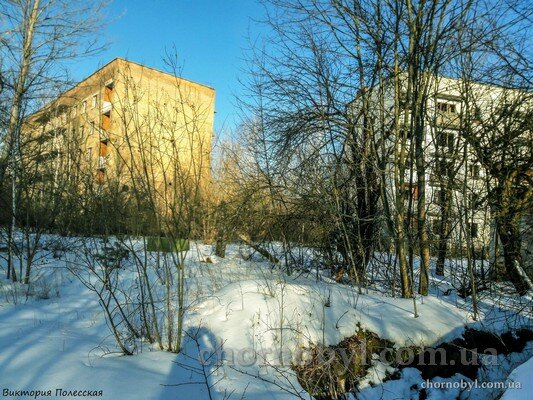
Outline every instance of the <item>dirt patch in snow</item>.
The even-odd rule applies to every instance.
[[[314,345],[306,352],[307,356],[299,365],[293,365],[293,369],[297,374],[300,385],[317,400],[341,399],[347,393],[356,390],[359,381],[365,377],[368,370],[372,365],[373,356],[393,347],[393,342],[379,338],[375,333],[360,329],[353,336],[346,338],[338,344],[332,346]],[[393,362],[392,357],[388,362]]]
[[[346,398],[347,393],[357,391],[360,383],[364,380],[370,367],[379,363],[395,368],[395,373],[384,372],[383,381],[401,379],[401,370],[407,368],[415,368],[419,370],[424,380],[437,377],[448,378],[456,374],[461,374],[470,379],[475,380],[480,367],[492,361],[486,357],[522,352],[529,341],[533,341],[533,330],[523,329],[498,335],[490,332],[467,328],[461,337],[434,347],[421,348],[416,346],[399,348],[394,347],[394,343],[380,338],[374,333],[360,328],[355,334],[332,346],[315,345],[308,349],[306,358],[297,365],[292,366],[302,387],[317,400],[336,400]],[[425,393],[420,392],[422,399]]]
[[[448,378],[458,373],[475,380],[478,369],[483,365],[482,356],[505,355],[522,352],[527,343],[533,340],[533,331],[526,329],[521,329],[515,332],[507,332],[500,335],[474,329],[466,329],[462,338],[457,338],[450,342],[444,343],[432,348],[427,348],[414,359],[400,365],[400,369],[407,368],[415,368],[420,370],[423,379],[432,379],[436,377]]]

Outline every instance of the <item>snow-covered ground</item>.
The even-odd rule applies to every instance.
[[[517,389],[513,387],[507,389],[501,398],[501,400],[526,400],[531,399],[533,392],[533,384],[532,380],[533,374],[533,356],[528,361],[522,364],[511,372],[506,382],[511,386],[515,385],[521,388]]]
[[[454,294],[442,295],[450,281],[433,278],[432,295],[417,299],[418,318],[413,317],[413,300],[395,298],[370,290],[360,293],[350,286],[338,284],[323,276],[318,282],[314,273],[287,276],[256,257],[243,257],[243,249],[236,245],[229,246],[226,258],[222,259],[212,256],[212,246],[194,244],[188,254],[186,264],[187,286],[184,349],[179,355],[157,350],[149,344],[140,342],[136,355],[123,357],[119,352],[96,296],[70,274],[66,267],[75,255],[67,251],[56,259],[51,252],[41,254],[33,275],[41,277],[32,289],[32,295],[26,299],[23,285],[13,285],[5,280],[5,262],[1,264],[0,317],[0,390],[5,394],[36,390],[51,393],[47,398],[65,398],[56,395],[56,389],[94,394],[101,390],[103,399],[223,399],[228,398],[271,399],[308,398],[290,367],[290,363],[300,359],[311,344],[333,345],[354,334],[361,327],[393,342],[398,346],[431,346],[460,335],[466,325],[502,332],[516,326],[531,326],[530,312],[531,298],[519,299],[508,295],[505,301],[488,296],[480,300],[481,321],[473,322],[471,304]],[[423,381],[418,370],[404,369],[401,379],[371,386],[370,382],[379,383],[387,369],[377,361],[358,397],[366,399],[419,398],[417,389]],[[531,355],[531,345],[526,352],[502,359],[499,375],[492,379],[505,379],[510,371]],[[430,399],[451,398],[452,392],[436,389],[427,391]],[[519,381],[527,375],[519,368],[511,378]],[[479,390],[474,397],[483,398],[483,391]],[[22,396],[4,398],[31,398]],[[458,381],[461,377],[448,378]]]

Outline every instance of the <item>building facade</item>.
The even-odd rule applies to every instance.
[[[497,112],[500,105],[522,95],[520,91],[444,77],[434,76],[428,78],[427,100],[423,103],[423,158],[425,173],[425,197],[426,221],[431,244],[436,247],[444,232],[451,253],[463,252],[467,244],[474,249],[476,257],[488,258],[490,242],[495,235],[487,188],[491,186],[491,178],[487,176],[478,156],[464,137],[463,130],[470,129],[474,132]],[[404,190],[406,220],[410,221],[410,228],[416,231],[419,194],[416,154],[412,137],[402,131],[410,132],[411,112],[403,100],[407,85],[400,77],[398,86],[392,80],[372,89],[371,98],[373,119],[376,131],[383,132],[377,140],[384,170],[386,198],[393,212],[397,212],[397,194],[399,190]],[[398,150],[401,146],[405,151],[405,168],[403,176],[399,179]],[[478,120],[471,114],[474,109],[480,114]],[[357,100],[354,104],[355,113],[359,112]],[[394,120],[398,120],[398,128],[394,128]],[[443,218],[446,222],[446,227],[443,231]]]
[[[210,179],[211,144],[213,135],[215,91],[209,87],[123,59],[115,59],[63,94],[44,108],[30,116],[25,123],[23,129],[31,134],[24,136],[30,138],[23,147],[25,155],[39,154],[38,168],[43,172],[43,189],[48,190],[58,189],[67,182],[83,190],[105,190],[126,191],[133,189],[154,197],[156,202],[170,204],[186,189],[195,188],[194,196],[206,196]]]

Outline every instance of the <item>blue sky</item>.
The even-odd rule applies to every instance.
[[[215,129],[218,133],[235,127],[238,117],[234,103],[234,96],[238,96],[242,91],[237,77],[243,74],[246,64],[243,60],[243,49],[247,48],[249,43],[248,36],[256,37],[261,27],[252,20],[261,18],[263,14],[263,7],[257,0],[113,0],[106,10],[109,22],[102,33],[103,38],[110,44],[102,54],[79,62],[71,72],[76,81],[82,79],[114,58],[123,57],[159,69],[166,69],[162,60],[165,53],[165,48],[169,49],[175,46],[182,66],[182,77],[214,87],[216,91],[216,106]]]

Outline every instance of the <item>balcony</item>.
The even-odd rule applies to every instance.
[[[102,114],[109,114],[112,108],[112,103],[109,101],[102,101],[102,105],[101,110]]]
[[[447,113],[438,113],[437,116],[436,121],[437,127],[447,129],[459,129],[460,127],[460,119],[459,114],[455,113],[451,113],[445,112]]]
[[[106,156],[99,156],[98,158],[98,162],[97,169],[103,171],[106,169],[107,164],[107,160]]]
[[[109,132],[104,129],[100,129],[99,132],[99,141],[103,143],[107,143],[109,140]]]

